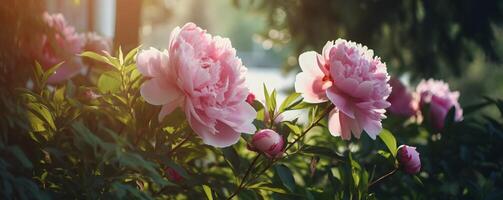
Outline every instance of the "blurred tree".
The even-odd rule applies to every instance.
[[[17,0],[15,1],[4,1],[0,7],[0,24],[2,24],[3,29],[0,33],[0,87],[7,88],[17,86],[20,84],[25,84],[26,76],[13,76],[13,74],[24,74],[31,73],[31,67],[33,64],[33,60],[29,59],[31,52],[29,47],[35,43],[38,38],[32,36],[47,30],[46,29],[41,17],[45,7],[43,1],[33,0]]]
[[[128,51],[138,46],[139,44],[139,33],[141,10],[142,1],[136,0],[120,0],[122,1],[117,1],[116,10],[115,36],[114,40],[114,44],[117,48],[120,44],[123,50]]]
[[[460,75],[467,63],[473,59],[475,50],[480,48],[487,58],[491,61],[499,62],[502,56],[495,43],[498,36],[494,29],[502,25],[503,1],[483,0],[450,0],[446,1],[416,0],[393,1],[389,0],[356,0],[352,1],[334,0],[264,0],[260,1],[237,0],[233,1],[237,5],[251,2],[250,5],[260,11],[267,13],[269,27],[273,30],[286,31],[295,43],[297,53],[308,49],[320,51],[327,40],[334,40],[340,37],[364,44],[377,51],[394,71],[401,72],[411,69],[415,71],[415,76],[433,76],[443,68],[448,68],[456,75]],[[270,34],[263,34],[267,37],[276,41]]]

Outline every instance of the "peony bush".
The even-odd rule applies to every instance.
[[[480,104],[462,108],[458,101],[460,93],[450,89],[448,84],[440,80],[422,80],[414,90],[389,74],[385,62],[364,45],[342,39],[327,42],[320,53],[308,51],[298,56],[300,70],[292,87],[296,90],[278,102],[277,93],[264,85],[264,99],[258,99],[250,92],[245,83],[247,69],[238,56],[229,39],[212,35],[191,22],[173,30],[164,50],[141,46],[125,53],[119,48],[112,54],[109,41],[95,33],[77,34],[61,15],[45,14],[44,19],[51,31],[39,36],[41,45],[34,50],[33,74],[29,78],[34,86],[14,89],[14,100],[1,99],[8,115],[0,144],[1,194],[4,199],[223,199],[378,199],[423,198],[435,193],[447,198],[452,196],[437,192],[431,185],[453,178],[443,172],[474,174],[488,184],[502,181],[484,179],[485,174],[470,170],[479,166],[456,169],[447,167],[482,159],[460,144],[472,137],[485,139],[486,144],[494,147],[501,143],[501,138],[492,141],[491,137],[501,137],[502,123],[489,117],[482,121],[464,116],[475,112],[485,106],[496,105],[503,114],[502,101],[488,98]],[[475,197],[485,194],[459,183],[452,193]],[[483,166],[494,168],[494,177],[501,177],[500,161]],[[307,122],[287,117],[292,111],[307,117]],[[462,158],[455,161],[451,151]],[[473,123],[488,124],[486,129]],[[494,192],[488,185],[485,191]],[[491,133],[483,137],[477,134]]]

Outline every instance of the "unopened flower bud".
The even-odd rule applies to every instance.
[[[254,94],[250,92],[247,97],[246,100],[246,102],[250,104],[251,105],[253,105],[253,103],[255,100],[255,95]]]
[[[166,168],[165,172],[169,180],[173,181],[174,182],[180,182],[184,179],[183,178],[177,171],[172,168],[168,167],[169,168]]]
[[[415,174],[419,172],[421,167],[421,164],[419,154],[416,150],[416,147],[413,147],[405,145],[401,145],[398,149],[398,154],[397,156],[401,169],[405,172],[409,174]]]
[[[283,154],[284,142],[282,137],[278,133],[273,130],[269,129],[264,129],[257,132],[257,133],[253,135],[251,143],[249,147],[251,150],[263,153],[267,156],[271,158],[279,157]]]

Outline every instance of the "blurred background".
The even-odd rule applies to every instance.
[[[340,37],[366,45],[386,62],[392,76],[398,76],[414,85],[422,78],[434,78],[447,80],[453,89],[462,91],[460,104],[469,104],[477,101],[476,97],[484,95],[498,97],[503,95],[503,71],[501,59],[503,55],[502,1],[480,0],[451,0],[447,1],[413,0],[396,1],[392,0],[359,0],[351,1],[329,0],[183,0],[47,0],[34,2],[28,6],[15,1],[7,2],[13,6],[3,6],[4,23],[13,23],[5,19],[16,17],[20,19],[46,9],[51,13],[62,13],[66,18],[79,32],[94,31],[113,40],[115,47],[121,46],[127,50],[142,44],[144,49],[151,46],[162,49],[166,48],[171,30],[188,22],[194,22],[212,34],[230,38],[240,57],[249,69],[248,85],[260,98],[262,83],[266,82],[268,87],[284,91],[292,90],[295,73],[299,71],[296,58],[302,51],[313,50],[320,52],[327,40],[334,40]],[[1,55],[12,57],[13,52],[7,52],[5,47]],[[3,33],[7,39],[15,30],[10,33]],[[22,28],[22,20],[18,23]],[[10,43],[6,40],[1,43]]]

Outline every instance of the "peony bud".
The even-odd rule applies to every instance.
[[[166,168],[165,172],[169,180],[176,182],[180,182],[184,179],[183,178],[177,171],[172,168],[168,167],[169,168]]]
[[[409,174],[415,174],[419,172],[421,167],[421,164],[419,154],[416,150],[416,147],[413,147],[405,145],[401,145],[398,149],[398,153],[397,157],[400,164],[401,169],[405,172]]]
[[[253,103],[255,100],[255,95],[254,94],[250,92],[247,97],[246,100],[246,102],[250,104],[251,105],[253,105]]]
[[[283,152],[284,142],[282,137],[278,133],[273,130],[269,129],[263,129],[254,134],[252,138],[251,144],[249,145],[249,149],[255,151],[261,152],[265,154],[267,156],[271,158],[273,158],[281,156]]]

